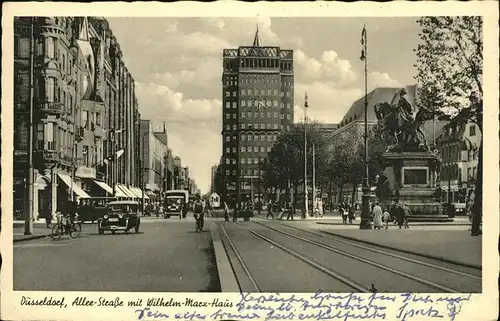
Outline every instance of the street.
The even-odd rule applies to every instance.
[[[27,241],[14,244],[14,290],[67,291],[130,291],[153,292],[211,292],[220,290],[208,225],[203,233],[194,233],[194,220],[164,219],[142,219],[140,234],[131,233],[127,235],[122,233],[99,235],[95,224],[84,224],[81,236],[71,239],[66,235],[59,241],[54,241],[48,238],[40,240]]]
[[[256,216],[249,222],[224,222],[219,218],[206,218],[204,233],[194,233],[194,219],[190,215],[187,220],[154,218],[143,218],[140,233],[98,235],[95,224],[84,224],[81,236],[71,239],[65,235],[59,242],[48,238],[14,243],[14,290],[75,291],[207,292],[221,292],[221,282],[230,278],[237,280],[238,287],[230,291],[291,292],[314,292],[320,289],[325,292],[367,292],[374,288],[381,292],[481,292],[481,239],[470,237],[466,226],[448,226],[436,224],[401,230],[391,226],[388,231],[360,231],[358,225],[325,225],[319,220],[295,221],[265,220]],[[215,249],[212,241],[215,232],[224,246]],[[224,271],[216,264],[225,264],[231,267]]]

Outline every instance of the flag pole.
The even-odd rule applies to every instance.
[[[28,159],[27,196],[28,210],[25,216],[25,228],[24,235],[31,235],[33,232],[34,204],[34,186],[33,182],[34,178],[33,155],[34,151],[34,127],[33,120],[34,80],[34,31],[35,17],[31,17],[30,26],[29,66],[29,132],[28,143],[29,141]]]
[[[364,89],[365,93],[364,98],[364,146],[365,154],[364,152],[365,173],[363,182],[362,195],[362,211],[360,223],[360,229],[372,229],[371,223],[370,206],[370,194],[369,177],[368,154],[368,124],[367,120],[368,108],[368,100],[367,96],[368,92],[367,87],[367,37],[366,26],[364,26],[362,31],[361,42],[362,46],[362,50],[360,59],[364,61]]]
[[[304,210],[304,214],[303,218],[307,218],[308,216],[308,198],[307,177],[307,110],[308,106],[307,97],[307,93],[305,93],[304,112]]]

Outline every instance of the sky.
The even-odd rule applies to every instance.
[[[209,191],[211,166],[218,164],[221,154],[222,104],[222,49],[252,45],[257,26],[263,44],[294,50],[295,86],[295,121],[302,119],[305,91],[308,96],[308,117],[326,123],[338,123],[354,101],[364,95],[364,63],[359,59],[361,47],[360,41],[362,28],[366,25],[368,40],[368,90],[378,87],[398,87],[414,83],[416,56],[414,50],[419,42],[417,18],[253,18],[145,18],[141,17],[127,18],[108,18],[111,28],[121,47],[125,63],[136,82],[136,93],[142,119],[150,119],[159,130],[166,121],[169,146],[175,155],[181,158],[183,166],[189,166],[190,174],[203,193]]]

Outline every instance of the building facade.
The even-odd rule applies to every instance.
[[[219,166],[215,165],[211,167],[211,176],[210,191],[211,193],[215,192],[215,182],[216,174]]]
[[[223,107],[222,120],[222,149],[223,153],[220,165],[224,174],[225,190],[223,194],[228,202],[237,202],[255,197],[252,186],[255,181],[259,181],[262,173],[260,169],[261,162],[268,154],[281,131],[289,130],[293,122],[294,86],[293,51],[271,46],[263,46],[257,29],[252,46],[241,46],[236,49],[223,49],[222,97]]]
[[[119,184],[137,186],[138,178],[136,169],[138,129],[139,112],[135,96],[134,81],[124,65],[118,43],[104,18],[67,17],[19,17],[14,20],[14,206],[16,213],[23,213],[28,210],[23,203],[26,198],[26,185],[29,133],[29,108],[31,99],[33,106],[33,120],[34,212],[35,216],[45,216],[64,209],[70,199],[86,198],[92,196],[107,196],[114,192],[112,186]],[[121,150],[121,158],[111,157]],[[33,96],[29,93],[32,78]],[[33,69],[30,63],[32,57]]]
[[[442,159],[439,182],[441,194],[441,199],[443,203],[466,203],[469,194],[474,190],[477,178],[478,156],[479,147],[481,142],[481,133],[477,124],[470,122],[462,125],[452,121],[444,127],[437,139],[437,148]]]

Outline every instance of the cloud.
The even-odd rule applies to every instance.
[[[368,90],[370,91],[378,87],[404,87],[404,85],[393,79],[392,79],[388,73],[380,72],[374,71],[376,72],[369,72],[368,75],[368,85],[369,89]]]
[[[356,80],[356,74],[348,60],[340,59],[336,52],[332,50],[324,51],[319,60],[309,56],[301,50],[297,50],[294,54],[295,63],[298,68],[296,70],[296,75],[303,81],[309,80],[310,81],[321,80],[334,82],[338,85],[348,85]]]

